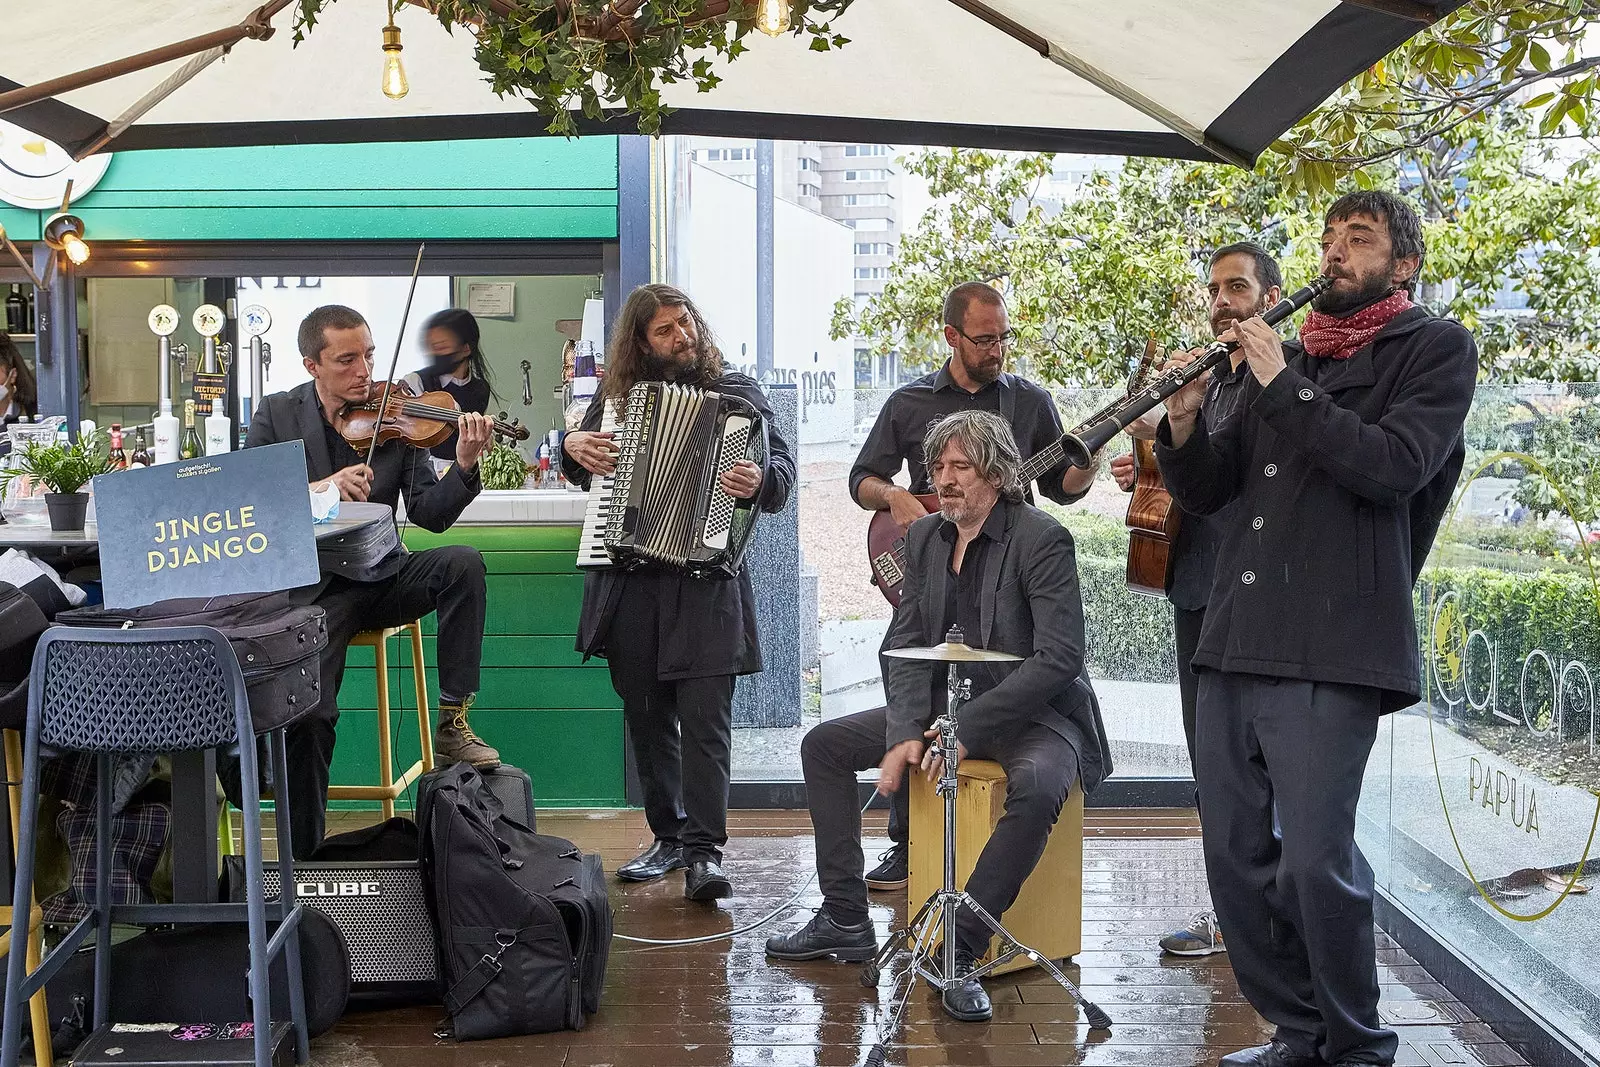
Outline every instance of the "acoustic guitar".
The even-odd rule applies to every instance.
[[[1173,546],[1183,515],[1165,488],[1155,459],[1154,442],[1132,438],[1135,480],[1124,523],[1130,533],[1125,583],[1131,592],[1164,598],[1171,574]],[[1152,360],[1155,352],[1154,338],[1147,345],[1146,360]]]
[[[1181,524],[1182,514],[1165,488],[1155,460],[1153,442],[1134,439],[1135,481],[1125,520],[1129,533],[1126,585],[1133,593],[1165,598],[1172,568],[1172,547]]]
[[[906,568],[905,545],[906,527],[896,524],[887,508],[875,512],[870,520],[867,537],[868,559],[872,574],[871,580],[892,606],[898,606]],[[1143,387],[1154,364],[1155,347],[1152,341],[1136,367],[1123,394],[1087,418],[1071,431],[1026,461],[1019,471],[1019,482],[1024,486],[1032,485],[1041,475],[1063,463],[1066,456],[1062,443],[1069,437],[1102,420],[1122,407]],[[929,514],[938,509],[938,494],[917,494],[916,498]]]

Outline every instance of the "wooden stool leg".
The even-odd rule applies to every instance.
[[[386,788],[392,786],[394,780],[392,742],[390,727],[390,699],[388,679],[387,639],[380,639],[374,646],[374,651],[377,683],[376,688],[379,770],[379,783]],[[395,816],[393,799],[387,796],[380,802],[385,820]]]
[[[424,771],[432,771],[435,766],[435,756],[433,748],[433,732],[429,704],[422,632],[420,622],[414,622],[409,626],[412,649],[412,666],[417,708],[421,759]]]
[[[20,732],[8,729],[3,731],[4,763],[7,781],[13,855],[15,862],[21,827],[23,761]],[[29,1001],[35,1060],[38,1067],[53,1067],[53,1052],[51,1042],[51,1030],[45,989],[40,989]],[[42,955],[42,923],[40,915],[34,914],[25,948],[26,973],[31,974],[38,968]],[[27,907],[36,908],[31,887]]]

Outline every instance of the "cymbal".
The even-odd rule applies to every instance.
[[[908,647],[886,650],[882,654],[889,657],[923,661],[954,662],[1019,662],[1023,657],[1000,651],[977,648],[962,643],[944,642],[931,647]]]

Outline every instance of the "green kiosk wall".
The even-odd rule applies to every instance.
[[[492,242],[616,243],[619,236],[619,143],[615,136],[231,148],[116,153],[98,186],[73,203],[98,253],[80,274],[125,273],[162,275],[184,272],[168,263],[205,261],[205,249],[222,249],[243,275],[254,250],[261,252],[261,274],[293,274],[297,242],[317,242],[324,274],[338,272],[325,242],[348,241],[368,260],[384,241],[395,243],[393,273],[409,273],[416,240],[439,241],[469,259],[475,241],[486,251],[482,264],[463,263],[458,274],[493,274]],[[442,536],[411,528],[404,535],[413,550],[457,542],[480,548],[487,563],[489,605],[483,674],[473,726],[511,763],[529,771],[540,806],[623,805],[622,716],[602,660],[583,665],[572,649],[583,580],[573,567],[577,527],[462,525]],[[376,782],[375,688],[370,649],[352,650],[343,688],[334,782]],[[391,702],[396,724],[396,765],[408,767],[418,750],[408,646],[392,640]],[[0,205],[0,222],[17,242],[36,240],[50,211]],[[436,651],[431,636],[426,642],[431,704],[437,705]]]
[[[603,659],[583,664],[573,646],[584,581],[573,566],[580,529],[574,526],[460,526],[440,536],[411,528],[404,539],[413,551],[445,544],[469,544],[482,551],[488,574],[488,613],[480,693],[472,715],[475,729],[501,752],[502,759],[529,772],[539,806],[619,806],[624,804],[622,714]],[[339,738],[332,775],[334,783],[376,781],[375,680],[372,649],[351,649],[341,695]],[[409,643],[391,639],[390,700],[397,738],[396,764],[403,769],[418,757]],[[431,701],[437,698],[435,619],[423,621]]]

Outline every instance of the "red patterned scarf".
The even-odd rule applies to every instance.
[[[1314,356],[1325,356],[1338,360],[1350,358],[1374,339],[1390,321],[1413,305],[1406,291],[1398,290],[1382,300],[1368,306],[1345,318],[1338,318],[1313,309],[1308,313],[1299,336],[1307,354]]]

